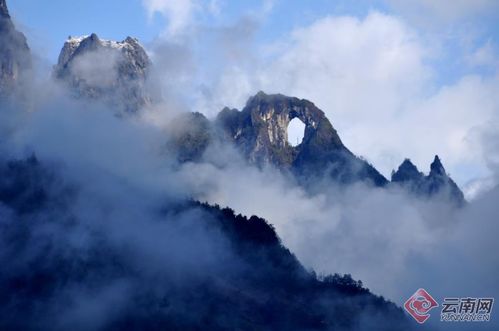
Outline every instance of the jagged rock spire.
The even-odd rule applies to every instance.
[[[432,163],[430,167],[430,176],[433,175],[445,175],[446,173],[444,168],[438,155],[435,155],[434,161]]]
[[[423,175],[417,168],[410,160],[411,159],[405,159],[403,163],[399,166],[398,170],[392,174],[392,182],[402,182],[414,180],[419,180]]]
[[[456,206],[462,206],[465,202],[464,195],[457,185],[447,174],[438,155],[436,155],[431,165],[429,175],[426,176],[418,170],[414,164],[408,159],[403,162],[397,171],[392,174],[392,183],[401,185],[417,195],[427,197],[439,196],[447,199]]]

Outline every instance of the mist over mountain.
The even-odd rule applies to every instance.
[[[426,176],[418,170],[416,166],[407,158],[399,167],[398,170],[393,172],[391,181],[404,187],[411,192],[424,197],[429,197],[429,198],[440,195],[447,199],[452,203],[461,206],[465,203],[464,195],[457,185],[447,174],[438,156],[435,156],[434,160],[431,165],[429,174]]]
[[[86,37],[67,39],[53,73],[54,81],[36,91],[47,96],[29,103],[35,107],[33,114],[25,116],[22,101],[2,99],[2,116],[12,130],[2,132],[0,168],[0,262],[5,266],[0,273],[0,329],[5,330],[223,330],[246,329],[271,330],[363,330],[368,322],[387,330],[398,330],[410,327],[401,309],[394,304],[372,293],[349,275],[318,276],[305,268],[281,242],[273,227],[263,218],[236,215],[233,210],[196,202],[188,191],[179,189],[176,167],[190,160],[200,160],[199,154],[209,146],[213,124],[199,114],[178,116],[173,122],[180,130],[173,145],[178,152],[177,158],[159,152],[155,158],[160,168],[153,172],[143,155],[137,158],[139,167],[132,176],[128,152],[142,153],[147,144],[133,129],[133,119],[123,118],[123,114],[138,112],[150,104],[145,82],[152,63],[143,49],[133,37],[121,42],[103,40],[93,34]],[[30,51],[21,35],[10,28],[2,35],[11,47],[5,54],[5,85],[13,89],[22,87],[17,73],[29,67],[18,61],[17,52]],[[123,151],[125,159],[109,157],[111,149]],[[138,141],[137,149],[119,139],[126,137]],[[147,176],[164,178],[161,185],[148,181]],[[98,134],[106,135],[111,128],[113,138],[99,140]],[[114,162],[126,161],[124,173],[118,174],[120,166]],[[81,139],[81,149],[75,147],[72,139]],[[188,135],[189,131],[207,133],[200,136]],[[22,42],[10,39],[6,34],[18,36]],[[96,144],[89,143],[85,137],[96,138]],[[175,137],[175,129],[163,137]],[[97,122],[104,131],[95,132]],[[34,154],[25,158],[26,148]],[[60,140],[58,135],[71,134]]]
[[[372,294],[349,276],[334,275],[319,279],[315,274],[305,270],[292,254],[282,245],[273,228],[264,220],[255,216],[248,219],[229,210],[188,201],[166,199],[149,211],[143,210],[135,191],[126,189],[122,197],[88,196],[84,189],[63,179],[32,156],[25,160],[2,162],[0,168],[1,262],[10,267],[0,270],[0,327],[4,330],[173,330],[227,330],[242,329],[277,330],[361,330],[368,321],[385,330],[407,330],[410,326],[399,307]],[[94,215],[82,213],[83,200],[95,207],[89,209]],[[135,201],[133,206],[127,207],[128,201]]]
[[[56,78],[66,83],[78,97],[88,98],[105,101],[115,107],[119,111],[126,113],[134,113],[151,102],[151,98],[146,89],[146,83],[151,64],[150,59],[143,48],[136,39],[128,37],[121,42],[102,40],[94,33],[89,36],[79,37],[70,37],[65,43],[61,51],[54,73]]]
[[[68,38],[52,71],[39,78],[43,84],[27,84],[18,73],[31,70],[30,50],[23,35],[14,29],[4,0],[0,0],[0,20],[6,24],[0,35],[8,46],[0,49],[4,94],[0,93],[0,295],[0,330],[411,330],[419,327],[400,307],[418,287],[426,287],[438,300],[449,295],[499,296],[496,278],[499,262],[493,253],[497,248],[497,188],[468,203],[437,155],[425,175],[407,158],[388,180],[367,160],[348,149],[330,119],[311,101],[281,94],[255,93],[241,110],[224,107],[214,118],[192,109],[176,109],[174,93],[159,98],[161,67],[175,49],[152,45],[153,52],[132,36],[120,41],[102,39],[95,34]],[[296,118],[305,124],[303,140],[293,147],[288,141],[290,122]],[[424,330],[447,328],[430,322]],[[29,91],[21,98],[14,90]],[[494,330],[496,323],[484,326]]]
[[[399,186],[423,197],[440,196],[459,207],[465,203],[464,195],[457,185],[446,173],[438,157],[431,166],[430,174],[425,177],[416,169],[411,168],[405,161],[393,175],[390,183],[374,166],[351,152],[342,142],[337,132],[321,110],[316,107],[312,102],[282,95],[267,95],[263,91],[250,98],[242,111],[226,108],[221,111],[212,123],[200,113],[180,116],[172,135],[171,150],[179,155],[179,160],[194,161],[201,159],[211,143],[228,143],[234,146],[250,164],[260,167],[269,165],[286,172],[291,173],[306,186],[308,182],[314,182],[318,179],[327,178],[340,185],[347,185],[361,182],[378,187]],[[296,118],[300,119],[305,125],[303,140],[295,147],[288,142],[288,128],[290,121]]]
[[[377,171],[375,167],[354,154],[343,144],[339,135],[322,110],[318,109],[312,102],[282,95],[268,95],[261,91],[249,99],[243,111],[226,108],[219,113],[214,121],[210,121],[198,113],[177,116],[170,130],[169,150],[177,153],[180,161],[198,161],[209,145],[215,141],[222,144],[228,143],[235,146],[250,164],[258,166],[270,165],[294,174],[302,184],[325,176],[340,184],[351,184],[357,182],[362,182],[381,187],[386,186],[389,181]],[[89,36],[68,38],[62,49],[54,73],[55,77],[67,85],[76,96],[104,102],[115,108],[117,114],[134,113],[145,107],[151,106],[153,92],[148,82],[152,64],[147,54],[136,39],[129,37],[121,42],[102,40],[94,33]],[[461,206],[464,202],[464,195],[454,182],[446,176],[445,171],[441,175],[433,171],[423,184],[415,184],[418,194],[430,197],[434,195],[445,195],[451,203]],[[306,125],[303,140],[296,148],[288,143],[288,125],[296,117]]]

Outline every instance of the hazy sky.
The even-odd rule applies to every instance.
[[[18,27],[26,33],[32,48],[51,63],[55,62],[65,39],[69,36],[96,33],[103,38],[122,40],[129,35],[139,38],[170,79],[165,89],[181,98],[189,109],[201,111],[212,117],[224,106],[241,108],[247,98],[259,90],[282,93],[310,99],[325,111],[347,146],[354,152],[365,157],[387,176],[407,157],[411,158],[421,170],[427,172],[434,155],[440,154],[448,171],[470,196],[479,188],[493,181],[489,165],[497,156],[487,154],[483,137],[498,128],[499,98],[499,50],[499,2],[494,0],[449,0],[330,1],[266,0],[262,1],[194,0],[72,0],[9,0],[9,7]]]

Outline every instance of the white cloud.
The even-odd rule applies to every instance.
[[[220,0],[142,0],[144,6],[151,19],[156,13],[167,19],[166,36],[171,38],[181,36],[187,32],[197,32],[193,28],[200,25],[199,22],[203,21],[206,17],[216,17],[222,14],[225,3]],[[250,17],[253,19],[260,19],[270,14],[274,7],[275,0],[262,0],[261,4],[257,6],[255,11],[250,11],[246,13],[242,13],[243,21]]]
[[[498,190],[488,192],[462,209],[456,210],[451,209],[436,198],[430,201],[415,199],[398,190],[377,189],[356,185],[341,189],[327,181],[318,184],[319,189],[313,194],[298,186],[282,174],[272,169],[259,169],[247,166],[236,157],[214,150],[207,154],[209,158],[226,160],[217,166],[207,163],[190,163],[183,166],[178,174],[185,182],[185,187],[193,192],[195,198],[233,208],[246,215],[258,215],[270,221],[285,244],[307,268],[312,268],[320,274],[339,273],[350,273],[374,292],[401,304],[419,287],[424,287],[439,296],[476,294],[486,296],[498,296],[498,289],[495,277],[499,261],[496,256],[486,256],[482,253],[497,251],[496,229],[498,225],[496,221]]]
[[[462,188],[465,195],[468,201],[473,201],[480,197],[484,194],[488,192],[496,186],[497,184],[493,176],[481,178],[475,180],[471,180],[466,186]]]
[[[150,17],[157,13],[164,16],[168,21],[168,26],[167,31],[168,35],[173,36],[183,32],[187,28],[191,25],[194,19],[195,13],[199,8],[199,3],[195,0],[143,0],[143,3]]]

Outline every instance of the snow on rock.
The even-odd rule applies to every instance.
[[[151,63],[149,58],[137,39],[129,37],[122,41],[116,41],[100,39],[95,33],[88,36],[74,37],[70,36],[62,48],[54,73],[56,78],[64,82],[74,91],[76,96],[102,100],[112,105],[120,112],[135,112],[150,103],[150,98],[145,87]]]

